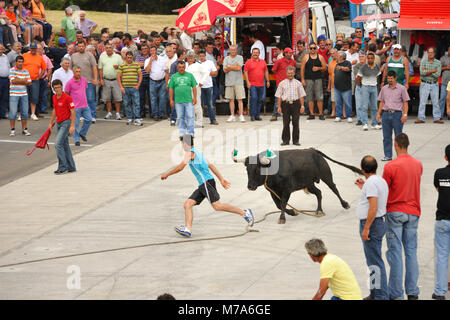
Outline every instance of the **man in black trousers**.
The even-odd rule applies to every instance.
[[[279,83],[275,96],[278,100],[278,112],[283,114],[282,146],[289,145],[290,137],[290,122],[292,116],[292,123],[293,127],[292,132],[292,136],[293,144],[299,146],[299,119],[300,113],[304,113],[304,98],[306,95],[305,91],[301,82],[294,78],[296,69],[292,66],[286,67],[287,78]]]

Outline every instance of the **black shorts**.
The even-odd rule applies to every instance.
[[[208,198],[211,204],[219,200],[221,198],[220,197],[216,189],[215,179],[209,179],[211,180],[207,180],[205,184],[200,185],[198,189],[194,191],[192,195],[188,198],[196,201],[196,205],[198,205],[206,198]]]

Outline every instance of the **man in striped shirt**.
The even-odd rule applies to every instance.
[[[10,69],[9,77],[10,83],[9,112],[10,128],[11,126],[10,136],[15,136],[15,121],[17,114],[19,105],[20,107],[21,118],[22,128],[22,134],[29,136],[31,134],[27,129],[28,107],[28,98],[26,86],[31,85],[31,80],[29,72],[25,69],[23,69],[24,58],[21,56],[17,56],[15,60],[17,65]]]
[[[117,79],[123,95],[123,99],[125,107],[126,115],[128,119],[127,125],[133,124],[133,113],[134,115],[134,124],[137,126],[141,126],[143,125],[140,118],[140,109],[139,88],[142,81],[142,76],[141,69],[138,63],[133,61],[133,53],[130,51],[126,53],[126,59],[125,63],[120,66],[117,75]],[[131,102],[133,105],[133,112],[132,114],[131,107]]]
[[[290,137],[290,132],[289,128],[291,115],[293,128],[292,132],[293,140],[293,144],[299,146],[299,117],[300,113],[304,113],[304,98],[306,95],[302,83],[296,79],[294,79],[295,73],[295,66],[288,66],[286,69],[287,79],[280,82],[276,91],[275,96],[278,100],[278,113],[283,114],[283,122],[282,141],[281,145],[289,145]]]

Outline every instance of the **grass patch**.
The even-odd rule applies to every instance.
[[[131,35],[136,35],[138,29],[142,29],[145,33],[149,33],[152,31],[156,31],[161,32],[165,26],[171,27],[175,27],[175,22],[178,15],[157,15],[135,14],[129,14],[128,19],[128,30]],[[109,27],[111,32],[120,31],[126,32],[126,13],[115,13],[92,11],[86,11],[86,17],[91,20],[97,23],[98,26],[94,33],[100,33],[100,30],[105,27]],[[47,20],[52,24],[54,33],[60,33],[61,27],[61,21],[65,15],[64,11],[50,10],[46,10]]]

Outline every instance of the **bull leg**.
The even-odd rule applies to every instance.
[[[322,208],[322,197],[320,189],[317,188],[314,184],[314,183],[307,187],[307,188],[310,193],[314,194],[317,198],[318,204],[317,208],[316,213],[319,214],[323,213]]]
[[[285,215],[287,203],[290,197],[290,193],[287,193],[283,192],[283,193],[281,196],[280,206],[281,206],[280,210],[281,210],[280,218],[279,219],[278,224],[285,224],[286,220]]]
[[[281,202],[274,194],[270,193],[272,197],[272,198],[276,205],[278,209],[282,210],[281,207]],[[286,209],[285,207],[285,213],[292,216],[296,216],[299,214],[292,209]]]
[[[346,201],[342,199],[336,186],[333,181],[331,175],[330,178],[322,179],[328,186],[336,195],[340,201],[343,208],[345,209],[349,209],[350,207],[350,205]]]

